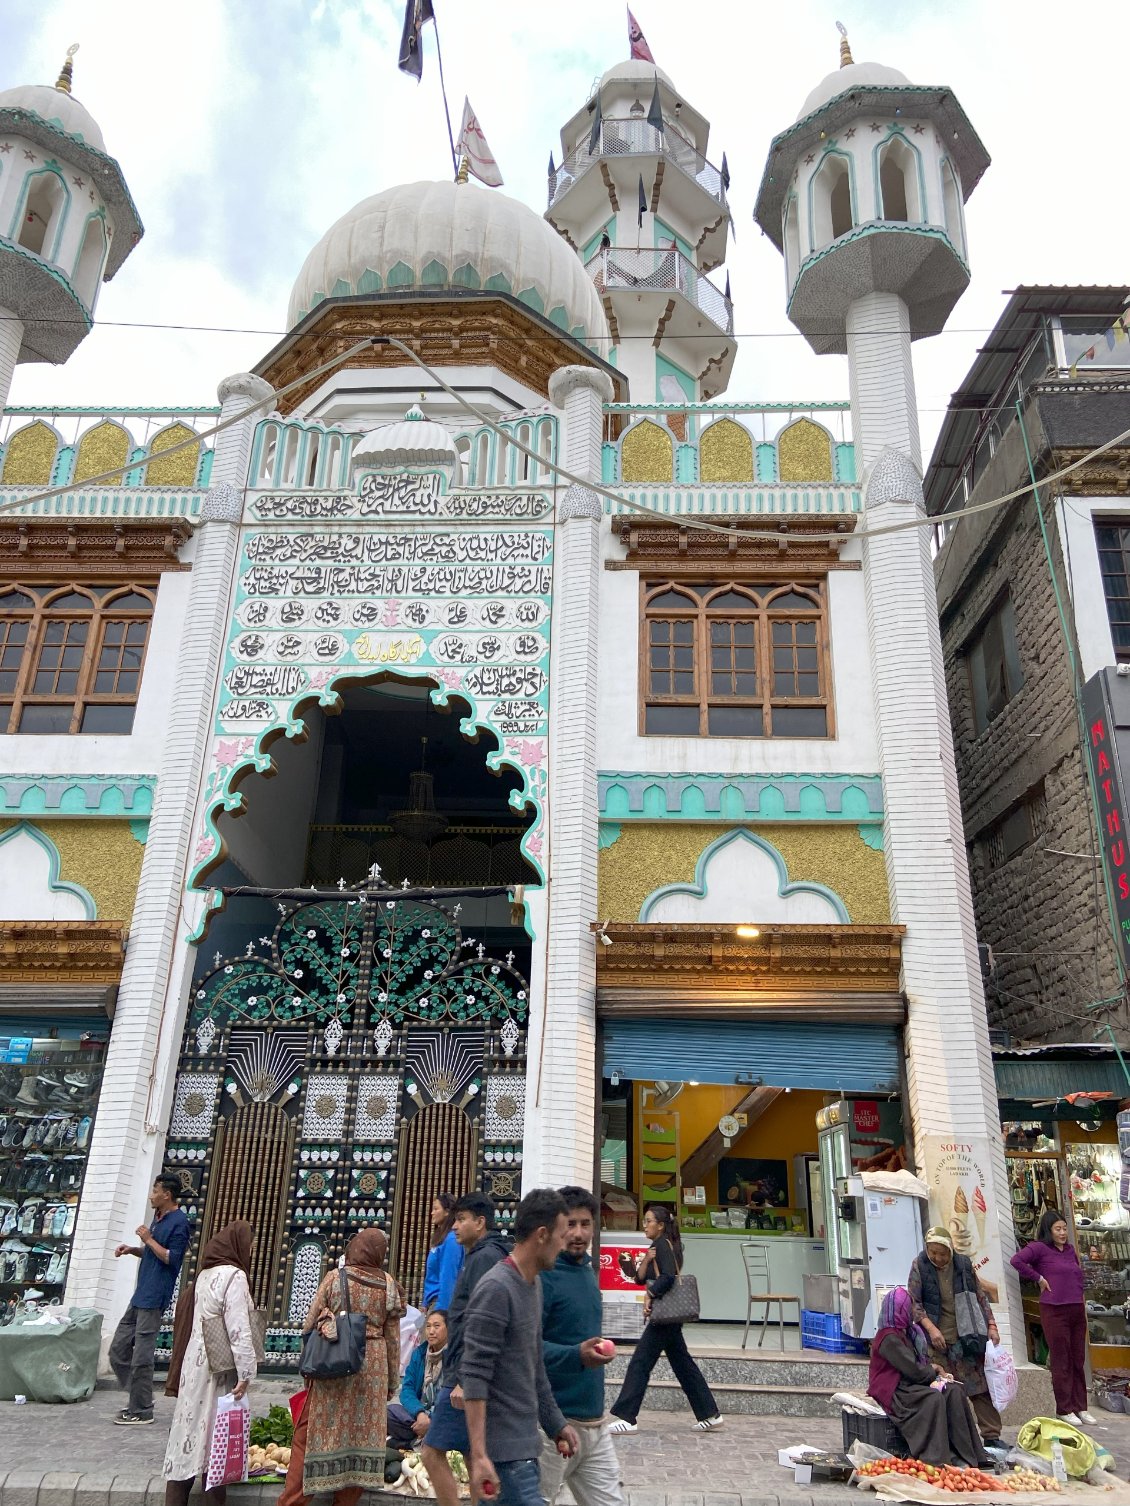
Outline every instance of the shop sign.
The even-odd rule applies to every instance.
[[[9,1037],[0,1037],[0,1063],[9,1064],[23,1064],[28,1062],[33,1048],[34,1042],[32,1038]]]
[[[930,1191],[930,1226],[944,1226],[951,1234],[955,1251],[969,1258],[978,1276],[994,1299],[1003,1291],[1003,1271],[999,1229],[995,1206],[989,1137],[957,1135],[924,1135],[921,1142],[924,1161],[924,1178]]]
[[[1124,964],[1130,967],[1130,832],[1127,828],[1126,788],[1123,771],[1130,768],[1130,688],[1108,668],[1094,675],[1083,687],[1083,706],[1086,730],[1086,748],[1095,799],[1102,857],[1108,888],[1117,921],[1118,935]]]
[[[853,1127],[856,1132],[861,1134],[872,1135],[878,1133],[880,1126],[880,1118],[879,1107],[876,1101],[858,1100],[853,1103]]]

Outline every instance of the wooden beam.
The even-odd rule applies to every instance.
[[[707,1173],[715,1168],[729,1147],[722,1135],[716,1127],[700,1144],[683,1163],[681,1173],[683,1186],[696,1186],[702,1183]],[[782,1088],[759,1085],[749,1090],[729,1112],[736,1115],[746,1113],[750,1125],[763,1114],[783,1092]]]

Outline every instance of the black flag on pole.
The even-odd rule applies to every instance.
[[[722,158],[721,172],[720,173],[722,186],[724,191],[728,191],[730,184],[730,174],[728,166],[727,157],[724,150]]]
[[[432,0],[406,0],[405,15],[398,61],[398,66],[400,70],[415,77],[419,81],[422,76],[422,58],[421,33],[423,25],[430,21],[435,22]]]
[[[656,76],[652,97],[647,116],[648,124],[662,134],[664,130],[664,124],[661,105],[658,81]]]
[[[731,302],[731,290],[729,273],[727,272],[725,287],[725,298],[727,303]]]
[[[642,174],[639,176],[638,195],[638,227],[642,229],[644,215],[647,211],[647,203],[643,181]]]
[[[555,178],[557,170],[555,164],[553,151],[551,150],[549,158],[548,172],[549,178]]]
[[[595,99],[595,105],[593,115],[593,119],[588,148],[590,156],[599,152],[602,123],[602,115],[600,95],[599,90]]]

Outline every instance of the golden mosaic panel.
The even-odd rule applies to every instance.
[[[54,844],[59,854],[61,880],[81,885],[94,898],[98,920],[117,922],[128,927],[133,913],[145,847],[134,835],[129,822],[121,820],[83,819],[77,820],[36,818],[32,824]],[[15,819],[0,820],[0,832],[20,823]]]
[[[664,428],[650,420],[645,420],[628,430],[621,443],[621,481],[626,482],[671,482],[673,478],[673,440],[671,434]]]
[[[664,822],[623,824],[616,840],[598,854],[598,918],[634,924],[647,897],[657,889],[670,884],[693,883],[698,858],[713,841],[736,829],[734,824]],[[866,845],[854,824],[821,823],[816,825],[752,823],[745,828],[776,847],[785,863],[789,881],[821,883],[839,895],[853,924],[873,925],[891,923],[884,854]]]
[[[41,420],[36,420],[13,433],[6,446],[0,478],[5,486],[46,485],[50,483],[56,454],[59,446],[59,438],[53,429]]]
[[[195,484],[200,458],[200,443],[189,446],[173,455],[160,458],[162,452],[195,437],[195,431],[180,422],[170,425],[155,435],[149,446],[150,459],[145,469],[145,484],[149,486],[191,487]]]
[[[832,482],[834,478],[831,437],[823,427],[807,418],[800,418],[782,430],[777,441],[779,481],[784,482]]]
[[[754,478],[754,460],[752,436],[742,425],[731,419],[724,418],[708,426],[701,435],[699,450],[700,456],[700,479],[702,483],[725,482],[752,482]]]
[[[105,419],[86,432],[79,441],[72,481],[77,484],[127,463],[132,443],[130,436],[122,426]],[[104,485],[121,485],[124,478],[120,475]]]

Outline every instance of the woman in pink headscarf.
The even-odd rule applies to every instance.
[[[929,1361],[929,1344],[924,1330],[913,1321],[911,1300],[907,1289],[899,1286],[887,1294],[881,1308],[879,1329],[872,1341],[868,1392],[881,1406],[904,1437],[912,1457],[939,1466],[954,1464],[991,1467],[964,1388],[939,1366]]]

